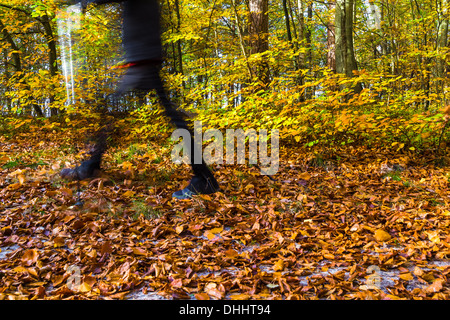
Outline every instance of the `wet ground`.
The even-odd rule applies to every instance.
[[[377,289],[387,294],[391,293],[390,288],[392,288],[400,278],[401,275],[408,271],[414,275],[417,265],[411,264],[402,270],[402,274],[399,269],[386,270],[382,270],[376,266],[372,266],[372,275],[365,280],[365,285],[362,285],[362,289]],[[329,267],[333,262],[324,260],[315,266],[315,268],[308,276],[298,276],[298,286],[304,286],[308,285],[310,279],[316,279],[321,276],[326,277],[331,275],[335,275],[344,280],[349,278],[348,267]],[[158,292],[151,292],[144,284],[143,288],[137,289],[130,292],[125,296],[125,299],[134,300],[166,300],[172,298],[158,294]],[[427,272],[435,270],[443,270],[450,267],[450,261],[438,260],[430,262],[426,267],[422,266],[420,268],[423,272]],[[198,278],[209,277],[221,274],[225,272],[232,275],[237,275],[240,269],[236,267],[229,267],[212,273],[207,271],[197,272]],[[430,285],[418,277],[413,276],[408,282],[406,289],[411,291],[417,288],[422,289]],[[0,247],[0,261],[7,259],[17,251],[22,249],[17,244],[12,246]],[[269,274],[274,272],[272,266],[260,265],[260,271]],[[244,250],[252,251],[256,246],[250,246]],[[371,255],[376,255],[379,253],[370,252]],[[288,273],[293,270],[285,270],[284,273]],[[229,294],[224,299],[230,299]],[[194,294],[190,298],[195,299]]]

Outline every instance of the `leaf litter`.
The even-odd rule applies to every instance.
[[[449,221],[449,176],[446,169],[432,166],[413,153],[397,155],[370,149],[343,150],[331,165],[315,165],[311,154],[294,148],[280,150],[280,168],[275,181],[260,175],[256,168],[241,166],[213,166],[224,192],[183,201],[172,200],[170,194],[183,186],[190,175],[188,167],[173,164],[147,150],[158,150],[156,145],[119,164],[119,148],[108,152],[103,175],[96,179],[81,182],[80,195],[75,183],[60,180],[56,173],[63,166],[76,163],[77,158],[60,153],[58,148],[45,149],[40,145],[43,164],[26,167],[23,163],[39,163],[31,143],[18,140],[0,141],[1,162],[0,177],[0,299],[449,299],[450,244]],[[84,200],[83,207],[75,205],[78,194]],[[13,165],[12,161],[19,156],[22,162]]]

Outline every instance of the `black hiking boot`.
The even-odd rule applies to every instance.
[[[211,194],[216,192],[220,190],[219,185],[217,181],[211,173],[205,175],[195,175],[192,179],[187,187],[181,190],[177,191],[172,194],[172,197],[181,200],[190,199],[193,195],[204,194]]]
[[[70,180],[83,180],[95,177],[100,170],[100,162],[95,159],[91,159],[84,161],[78,166],[74,168],[65,168],[60,171],[60,177]]]

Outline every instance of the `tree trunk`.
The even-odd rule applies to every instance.
[[[282,4],[285,18],[286,29],[287,35],[288,40],[292,47],[293,47],[292,37],[290,24],[290,20],[289,13],[287,5],[287,0],[282,0]]]
[[[292,50],[297,51],[297,47],[294,43],[292,34],[291,29],[290,15],[289,11],[290,11],[287,4],[288,0],[283,0],[282,2],[285,19],[286,29],[288,41],[292,49]],[[299,69],[298,62],[296,57],[294,57],[294,70],[298,70]],[[295,29],[294,27],[294,31],[295,33]]]
[[[307,67],[309,76],[311,77],[313,68],[312,61],[312,22],[313,13],[312,2],[309,2],[307,8],[307,22],[305,30],[305,36],[307,52]],[[305,88],[305,98],[307,99],[311,99],[314,95],[315,90],[314,87],[307,87],[309,88]]]
[[[297,40],[299,48],[304,45],[305,35],[305,30],[304,9],[304,5],[303,0],[297,0],[298,17],[298,38]],[[298,57],[298,61],[299,69],[306,69],[306,56],[303,50],[300,50]],[[303,72],[299,75],[298,84],[301,86],[303,86],[305,82],[305,77]],[[305,101],[305,92],[303,91],[299,99],[301,102]]]
[[[265,52],[269,49],[268,36],[269,28],[268,11],[268,0],[249,0],[249,12],[250,10],[249,20],[250,54],[260,54]],[[264,56],[260,56],[262,57],[252,66],[253,70],[253,75],[254,73],[261,84],[266,85],[270,82],[270,75],[268,62]]]
[[[50,23],[50,19],[48,15],[44,15],[42,19],[40,20],[44,28],[45,36],[47,43],[49,51],[49,68],[50,74],[53,78],[57,75],[58,71],[57,54],[56,43],[54,35],[53,30]],[[58,113],[58,108],[50,108],[50,116],[56,116]],[[54,101],[54,96],[52,93],[49,98],[51,103]]]
[[[334,72],[336,72],[336,61],[335,30],[335,26],[333,21],[328,21],[327,26],[327,64],[328,68]],[[335,10],[336,4],[336,3],[331,2],[328,4],[328,8],[331,12],[331,10]]]
[[[437,46],[438,52],[441,56],[437,56],[437,76],[442,79],[439,82],[440,89],[444,94],[445,87],[445,83],[444,79],[446,76],[446,63],[445,56],[442,56],[444,49],[448,44],[449,21],[448,19],[447,0],[442,0],[441,7],[441,20],[439,26],[437,41]],[[446,101],[443,102],[446,104]]]
[[[250,66],[248,59],[248,54],[246,49],[246,45],[244,41],[244,33],[241,22],[239,18],[236,1],[232,0],[232,4],[234,12],[235,19],[237,30],[239,41],[240,47],[243,55],[246,62],[247,69],[250,80],[253,76],[252,69]]]
[[[336,0],[335,17],[335,44],[336,66],[336,71],[339,73],[346,74],[346,55],[345,57],[346,51],[346,42],[344,30],[345,26],[345,0]]]
[[[346,66],[347,76],[353,76],[353,71],[357,69],[357,65],[354,51],[353,38],[353,30],[354,4],[354,0],[345,0],[345,28],[346,50],[347,50],[346,57],[347,68]]]
[[[354,77],[353,71],[357,71],[357,65],[354,51],[353,40],[353,18],[354,0],[336,0],[335,23],[336,66],[336,71],[349,77]],[[361,84],[359,83],[352,89],[357,93],[362,90]]]
[[[177,41],[178,59],[179,73],[184,74],[183,68],[182,45],[181,40],[179,40]],[[175,8],[177,19],[177,32],[180,33],[181,31],[181,17],[179,4],[179,0],[175,0]]]

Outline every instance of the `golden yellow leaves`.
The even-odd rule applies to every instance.
[[[383,241],[387,241],[391,239],[391,237],[386,231],[379,229],[377,231],[376,229],[374,236],[376,240],[381,242]]]
[[[302,172],[304,173],[300,173],[298,176],[299,179],[302,180],[309,181],[311,178],[311,174],[307,172]]]
[[[399,276],[399,278],[406,281],[410,281],[414,279],[413,275],[409,272],[405,272],[407,273],[401,273]]]
[[[123,196],[127,198],[133,197],[134,196],[136,192],[132,190],[127,190],[127,191],[123,193]]]

